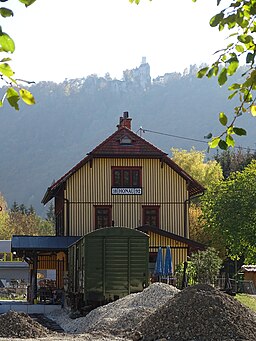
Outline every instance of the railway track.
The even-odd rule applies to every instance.
[[[33,314],[29,314],[30,317],[37,322],[48,329],[52,331],[60,333],[64,333],[65,331],[54,321],[46,317],[44,314],[35,313]]]

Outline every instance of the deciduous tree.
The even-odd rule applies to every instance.
[[[185,150],[172,148],[172,159],[189,174],[207,188],[213,183],[223,179],[222,170],[220,165],[217,161],[213,160],[205,161],[205,152],[201,151],[198,151],[193,148],[189,151]],[[218,246],[211,241],[211,234],[204,229],[204,222],[202,218],[202,212],[200,204],[200,199],[190,204],[189,213],[190,239],[200,242],[206,245],[210,245],[216,247]],[[223,248],[219,245],[218,249],[223,257],[224,255]]]
[[[229,177],[231,173],[237,171],[241,171],[254,159],[256,159],[256,154],[255,152],[251,152],[250,149],[249,149],[245,151],[243,149],[239,148],[237,149],[229,149],[220,153],[218,151],[217,153],[214,157],[215,160],[220,164],[223,171],[223,175],[225,179],[226,178]]]
[[[220,164],[216,160],[211,160],[205,161],[205,151],[197,151],[194,147],[190,151],[179,149],[173,148],[171,149],[172,155],[172,160],[176,163],[182,168],[196,180],[206,187],[212,183],[219,180],[223,178],[222,171]]]
[[[256,188],[255,183],[256,175],[256,161],[254,160],[241,172],[232,173],[230,177],[224,181],[220,181],[211,185],[206,192],[201,201],[201,205],[206,229],[212,236],[213,240],[217,237],[221,236],[221,241],[226,246],[227,256],[238,259],[243,255],[248,263],[256,258]]]
[[[6,230],[8,229],[9,217],[7,210],[7,205],[5,200],[1,193],[0,194],[0,240],[3,239],[7,239],[5,238]]]
[[[19,205],[15,201],[10,210],[8,210],[7,206],[3,197],[1,195],[0,198],[1,206],[6,208],[0,212],[0,239],[6,240],[11,239],[13,235],[55,235],[54,225],[53,221],[46,220],[37,215],[32,205],[28,208],[23,204]]]

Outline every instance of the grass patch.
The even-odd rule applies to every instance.
[[[256,297],[251,295],[245,294],[238,294],[234,297],[243,304],[248,307],[255,312],[256,312]]]

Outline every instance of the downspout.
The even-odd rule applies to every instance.
[[[184,237],[187,238],[188,238],[188,218],[189,220],[188,213],[188,205],[190,201],[190,198],[189,198],[185,200],[184,203]]]
[[[65,203],[66,201],[66,235],[69,236],[70,228],[70,208],[69,210],[70,205],[69,200],[65,198],[64,199]]]
[[[189,217],[188,212],[188,208],[190,204],[191,199],[197,198],[202,196],[204,193],[205,192],[201,193],[192,197],[193,198],[189,198],[184,201],[184,237],[187,238],[188,238],[188,221]]]

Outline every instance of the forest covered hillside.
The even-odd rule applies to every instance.
[[[235,102],[227,100],[228,91],[218,86],[216,79],[196,79],[196,66],[192,66],[184,74],[176,73],[167,74],[154,80],[150,80],[150,68],[147,64],[142,67],[126,71],[122,80],[111,79],[107,73],[104,78],[93,75],[81,79],[67,80],[58,84],[51,82],[41,82],[30,87],[30,91],[34,94],[37,104],[31,107],[22,105],[19,112],[9,107],[6,102],[0,112],[0,155],[1,159],[0,174],[0,191],[7,200],[9,205],[16,202],[34,206],[38,214],[44,215],[45,209],[40,202],[48,186],[60,177],[78,162],[98,144],[115,131],[121,115],[124,111],[128,111],[132,121],[132,131],[137,132],[141,126],[145,131],[141,136],[169,154],[172,147],[190,149],[194,146],[202,151],[208,148],[204,136],[211,132],[216,135],[220,126],[218,122],[218,115],[219,111],[231,112]],[[238,124],[248,130],[248,136],[239,138],[236,144],[246,147],[255,148],[255,120],[247,114]],[[173,135],[204,141],[203,143],[171,136]],[[157,134],[146,130],[162,133]],[[213,155],[212,150],[209,157]]]

